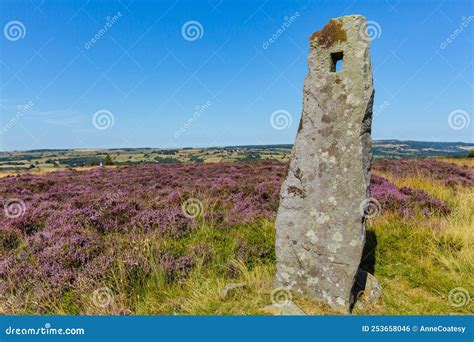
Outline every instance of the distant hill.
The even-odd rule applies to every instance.
[[[380,159],[387,158],[387,159],[410,158],[421,158],[439,156],[464,156],[468,154],[470,150],[474,150],[474,144],[459,142],[433,142],[411,141],[389,140],[377,140],[373,142],[373,152],[375,158]]]
[[[85,149],[41,149],[25,151],[0,152],[0,172],[14,173],[30,170],[35,171],[92,166],[104,164],[107,157],[107,164],[111,161],[115,165],[126,165],[160,163],[166,163],[237,162],[259,160],[272,160],[288,162],[292,144],[279,144],[277,145],[251,145],[197,148],[192,147],[167,149],[153,148],[148,147],[142,148]],[[373,145],[374,159],[423,158],[430,157],[466,157],[470,150],[474,150],[474,144],[458,142],[432,142],[385,140],[374,140]]]

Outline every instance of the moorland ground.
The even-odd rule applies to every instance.
[[[267,314],[262,308],[271,303],[272,282],[275,271],[274,237],[275,233],[274,220],[278,204],[280,187],[287,169],[287,163],[275,161],[237,163],[167,164],[93,167],[83,171],[65,170],[38,175],[22,174],[0,178],[0,200],[5,208],[0,217],[0,312],[10,314]],[[472,314],[474,310],[470,296],[474,295],[472,279],[474,272],[474,159],[470,158],[374,161],[370,195],[380,204],[380,209],[367,221],[367,246],[361,266],[376,275],[382,287],[382,297],[376,305],[356,305],[356,314]],[[309,314],[337,314],[324,304],[295,294],[292,299]],[[224,295],[224,290],[228,284],[244,284]]]

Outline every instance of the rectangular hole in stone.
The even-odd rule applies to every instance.
[[[342,71],[343,63],[343,53],[342,51],[340,52],[331,53],[331,66],[330,71],[333,72],[338,72]]]

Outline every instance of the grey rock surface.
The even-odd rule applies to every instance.
[[[290,159],[290,167],[280,194],[280,205],[276,220],[276,249],[277,263],[276,286],[286,288],[295,293],[306,294],[327,303],[336,310],[348,312],[351,306],[351,292],[362,254],[365,238],[364,208],[367,202],[370,177],[372,104],[374,93],[369,49],[370,41],[365,31],[366,21],[364,17],[352,15],[330,20],[323,29],[310,36],[310,54],[308,60],[309,71],[304,84],[302,117]],[[336,72],[336,62],[342,59],[342,71]]]
[[[357,305],[362,308],[368,305],[376,304],[379,300],[382,294],[382,289],[376,277],[370,273],[362,269],[359,269],[356,277],[354,289],[353,293],[356,297],[357,301]]]
[[[283,304],[275,304],[269,305],[263,308],[264,311],[275,316],[301,316],[306,315],[304,311],[301,308],[291,301],[289,301]]]

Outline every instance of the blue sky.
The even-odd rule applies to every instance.
[[[474,16],[473,1],[316,1],[301,0],[293,1],[206,0],[200,1],[86,1],[2,0],[0,7],[0,23],[3,33],[0,37],[0,150],[20,150],[49,148],[146,147],[174,147],[293,143],[302,109],[302,86],[307,71],[308,37],[331,18],[349,14],[361,14],[371,21],[372,39],[371,53],[376,94],[374,107],[373,138],[433,141],[455,141],[474,142],[473,93]],[[274,111],[289,118],[281,129],[275,129],[270,120]]]

